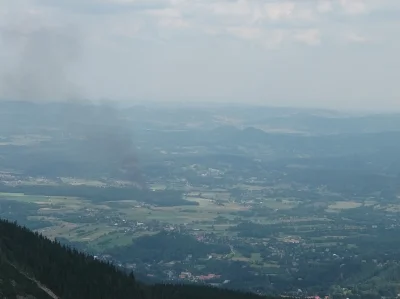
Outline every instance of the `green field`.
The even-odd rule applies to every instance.
[[[84,216],[107,217],[114,215],[126,221],[147,222],[154,220],[171,225],[185,225],[190,224],[192,228],[201,231],[212,231],[217,234],[231,235],[235,233],[227,231],[231,224],[214,224],[214,219],[219,216],[223,216],[228,219],[234,218],[230,213],[249,209],[238,204],[228,201],[229,195],[224,189],[216,192],[204,192],[200,197],[196,197],[197,193],[189,194],[185,199],[199,202],[198,206],[150,207],[144,206],[133,200],[115,201],[96,204],[88,200],[74,197],[26,195],[21,193],[0,193],[0,200],[11,200],[26,203],[36,204],[37,208],[28,218],[32,221],[49,221],[52,225],[37,230],[49,238],[62,237],[74,242],[85,242],[91,247],[96,249],[128,244],[135,238],[147,234],[156,233],[151,231],[127,231],[122,227],[111,222],[108,223],[104,220],[99,220],[95,223],[82,221],[64,220],[69,217],[78,217],[73,220]],[[215,203],[217,197],[220,204]]]

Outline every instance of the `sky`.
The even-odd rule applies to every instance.
[[[344,109],[400,110],[400,0],[0,0],[0,97],[9,99],[30,97],[47,99],[86,98],[131,102],[151,100],[155,101],[251,103],[279,106],[318,107]]]

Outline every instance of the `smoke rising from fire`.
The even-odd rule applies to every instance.
[[[56,114],[60,125],[73,136],[84,140],[82,148],[78,149],[100,163],[105,163],[118,166],[126,178],[144,185],[138,167],[138,160],[136,156],[132,130],[128,121],[122,118],[118,110],[110,104],[96,104],[86,99],[84,91],[74,79],[73,72],[79,70],[79,64],[84,56],[84,35],[77,28],[67,27],[56,27],[46,26],[30,28],[22,26],[0,27],[0,47],[4,48],[6,53],[13,53],[12,57],[17,58],[8,61],[5,56],[1,56],[0,85],[0,99],[6,101],[26,101],[38,103],[47,109],[49,103],[56,102],[61,103],[60,108],[47,112]]]

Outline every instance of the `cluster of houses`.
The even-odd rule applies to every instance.
[[[206,281],[214,279],[218,279],[222,276],[220,275],[212,274],[195,276],[191,274],[193,273],[187,272],[181,272],[181,273],[179,276],[180,279],[194,281]]]

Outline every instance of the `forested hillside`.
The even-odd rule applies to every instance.
[[[158,285],[148,286],[136,281],[132,274],[128,275],[118,270],[112,265],[101,262],[76,250],[65,247],[25,228],[11,222],[0,220],[0,298],[28,298],[47,299],[51,298],[76,299],[82,298],[87,299],[115,298],[178,299],[184,298],[197,299],[210,299],[214,298],[244,299],[261,298],[256,295],[200,286],[164,285]]]

